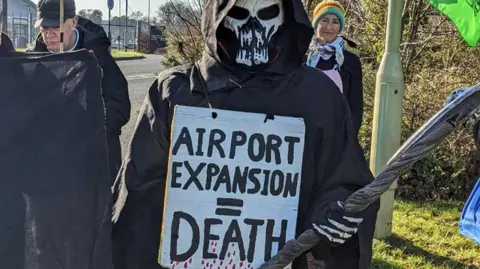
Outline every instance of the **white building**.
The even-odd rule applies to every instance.
[[[36,35],[36,31],[33,26],[35,22],[37,9],[36,10],[36,5],[33,1],[29,0],[7,0],[8,10],[8,33],[17,48],[25,48],[27,44],[34,40]]]
[[[7,0],[8,7],[8,11],[9,15],[14,14],[19,16],[21,15],[26,17],[27,14],[32,13],[36,15],[36,3],[30,0]]]

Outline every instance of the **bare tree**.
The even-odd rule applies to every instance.
[[[103,19],[103,12],[99,10],[95,9],[91,12],[90,16],[90,20],[98,24],[101,24]]]
[[[78,10],[78,15],[82,17],[86,18],[94,22],[94,23],[101,24],[103,19],[103,13],[101,10],[95,9],[83,9],[79,11]]]
[[[132,12],[129,17],[134,20],[142,20],[143,16],[144,17],[143,13],[139,11],[134,11],[136,12]]]
[[[172,65],[180,64],[186,62],[195,62],[200,56],[203,50],[203,45],[200,25],[203,6],[203,0],[168,0],[164,5],[160,6],[158,12],[159,24],[166,26],[167,34],[167,40],[168,46],[174,50],[176,55],[174,55],[168,59],[172,60]]]

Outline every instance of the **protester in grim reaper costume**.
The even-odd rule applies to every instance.
[[[308,47],[313,34],[313,30],[300,0],[285,1],[279,0],[206,0],[202,20],[202,31],[206,46],[202,59],[195,64],[172,68],[161,73],[150,88],[145,100],[128,152],[113,189],[115,199],[113,218],[114,223],[113,234],[114,260],[116,269],[158,269],[162,267],[157,263],[170,141],[170,126],[175,105],[182,105],[223,109],[304,118],[306,125],[306,138],[302,172],[302,182],[297,227],[298,234],[313,227],[324,241],[311,251],[314,257],[325,262],[327,268],[367,268],[370,264],[374,226],[378,204],[373,205],[358,215],[347,214],[342,209],[342,202],[352,193],[373,180],[354,132],[348,105],[334,83],[320,71],[302,64],[302,59]],[[294,262],[293,268],[306,268],[306,260],[303,255]],[[351,228],[338,229],[339,223]]]

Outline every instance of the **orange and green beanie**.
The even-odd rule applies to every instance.
[[[341,3],[337,1],[333,0],[324,0],[316,6],[314,10],[313,15],[312,25],[314,29],[314,31],[317,31],[317,27],[321,17],[328,14],[333,14],[337,16],[340,22],[340,31],[341,33],[344,29],[344,18],[345,10]]]

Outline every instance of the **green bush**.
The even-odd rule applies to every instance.
[[[411,0],[403,13],[403,32],[401,54],[405,80],[405,94],[403,104],[402,135],[402,143],[440,109],[446,97],[455,89],[476,84],[480,78],[476,67],[480,64],[478,49],[468,47],[461,38],[452,24],[423,0]],[[471,130],[460,129],[447,138],[434,152],[414,165],[411,170],[400,178],[397,194],[403,198],[424,200],[437,199],[465,199],[472,189],[478,175],[478,154],[473,142]],[[350,12],[346,21],[354,21],[349,30],[359,41],[364,70],[365,102],[364,124],[360,140],[368,157],[369,154],[375,84],[375,74],[383,53],[386,19],[386,3],[377,3],[370,1],[365,4],[364,19],[358,17],[358,12]],[[365,31],[361,35],[358,31]]]

